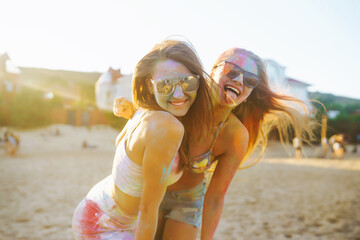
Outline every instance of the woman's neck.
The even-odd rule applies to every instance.
[[[218,88],[219,87],[217,84],[213,85],[209,84],[209,85],[211,88],[212,105],[214,116],[214,122],[215,126],[226,120],[230,113],[233,109],[232,107],[221,104]]]
[[[220,122],[225,121],[231,112],[233,108],[228,106],[220,105],[219,103],[215,102],[214,105],[214,122],[216,127]]]

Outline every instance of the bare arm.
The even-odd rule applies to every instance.
[[[184,131],[182,124],[172,116],[166,118],[156,119],[147,125],[146,139],[146,143],[143,160],[143,189],[139,209],[139,217],[136,229],[135,239],[153,239],[156,231],[159,206],[165,193],[167,185],[166,184],[170,171],[172,161],[181,143]]]
[[[225,144],[226,148],[225,152],[221,156],[219,160],[205,196],[202,222],[201,239],[206,240],[213,239],[214,235],[222,213],[224,202],[224,198],[229,186],[245,155],[248,143],[248,131],[243,127],[241,128],[237,128],[230,133],[224,133],[223,141],[216,142],[219,144]]]

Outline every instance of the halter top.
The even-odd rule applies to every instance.
[[[142,167],[141,165],[135,162],[130,159],[126,152],[126,142],[131,133],[133,132],[140,123],[143,116],[149,111],[138,110],[135,114],[132,119],[130,119],[126,125],[126,133],[122,140],[120,141],[115,154],[113,166],[112,170],[112,174],[115,185],[123,192],[131,196],[140,198],[141,196],[143,184]],[[182,171],[178,171],[178,167],[180,163],[180,158],[178,153],[176,153],[172,162],[170,173],[169,177],[167,181],[167,185],[170,185],[174,183],[179,180],[182,174]]]
[[[219,126],[216,133],[215,138],[209,150],[205,153],[191,158],[191,160],[188,165],[188,167],[192,172],[197,173],[202,173],[209,169],[214,161],[214,156],[212,150],[215,144],[220,131],[225,121],[222,121]]]

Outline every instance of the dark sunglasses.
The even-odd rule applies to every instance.
[[[224,61],[215,66],[215,68],[219,66],[224,65],[223,71],[225,76],[230,77],[228,78],[234,79],[240,75],[241,74],[243,74],[243,84],[250,88],[254,88],[260,83],[261,79],[256,75],[250,72],[246,71],[237,65],[233,63],[226,61]]]
[[[151,81],[156,87],[157,92],[162,95],[169,95],[173,93],[175,91],[176,85],[179,85],[182,89],[183,92],[187,93],[191,93],[197,90],[199,86],[199,81],[200,77],[196,75],[190,75],[181,79],[173,80],[175,79],[163,79],[159,81],[154,81],[152,78]]]

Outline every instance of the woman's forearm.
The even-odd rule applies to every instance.
[[[207,200],[205,199],[202,219],[201,240],[209,240],[213,239],[216,229],[220,220],[224,204],[224,198],[221,198],[221,199],[214,200],[216,199]]]
[[[139,240],[154,239],[157,225],[157,219],[158,215],[157,208],[155,212],[153,209],[144,209],[139,211],[138,222],[136,227],[135,240]]]

